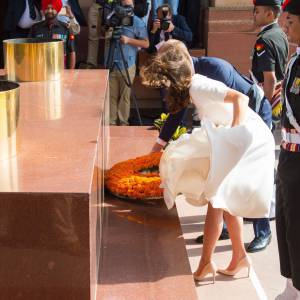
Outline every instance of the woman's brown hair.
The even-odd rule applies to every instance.
[[[191,61],[186,48],[183,43],[178,41],[174,42],[170,40],[163,45],[162,48],[149,65],[142,68],[141,71],[142,83],[147,86],[164,88],[168,88],[167,101],[168,107],[171,113],[177,112],[187,106],[190,101],[189,90],[192,74]],[[186,51],[182,50],[186,49]]]

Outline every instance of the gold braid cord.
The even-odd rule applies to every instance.
[[[138,199],[149,199],[162,198],[163,194],[162,189],[159,187],[161,182],[158,171],[151,171],[151,169],[156,168],[158,169],[160,160],[162,153],[158,152],[128,160],[115,164],[111,169],[106,172],[105,181],[106,187],[115,195],[127,198]],[[146,171],[150,169],[149,173],[142,171]]]

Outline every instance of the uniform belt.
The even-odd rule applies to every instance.
[[[282,137],[283,141],[287,143],[300,144],[300,134],[298,133],[287,132],[284,128],[283,128],[281,132],[282,133]]]

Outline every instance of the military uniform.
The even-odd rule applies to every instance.
[[[252,61],[251,76],[253,80],[260,85],[263,86],[264,82],[264,72],[274,72],[278,84],[275,90],[275,93],[271,101],[272,105],[272,109],[276,107],[280,101],[279,94],[280,96],[281,85],[280,83],[283,79],[288,56],[288,41],[286,36],[276,21],[263,27],[259,33],[252,52]],[[254,252],[262,250],[267,246],[270,241],[271,235],[271,230],[268,218],[254,219],[253,223],[255,238],[249,245],[247,249],[248,252]],[[253,3],[256,6],[281,6],[282,0],[254,0]]]
[[[73,52],[75,52],[75,38],[73,32],[68,28],[66,24],[55,19],[54,23],[49,26],[47,22],[45,21],[40,22],[33,25],[30,32],[29,36],[33,38],[52,39],[62,39],[64,42],[64,51],[65,55],[67,55]]]
[[[284,76],[285,70],[288,54],[288,42],[286,36],[280,27],[277,22],[267,26],[258,34],[258,38],[256,42],[253,50],[252,61],[252,73],[257,81],[259,83],[263,84],[264,80],[263,72],[270,71],[274,71],[278,82],[283,80]]]
[[[252,67],[251,71],[252,79],[262,85],[264,82],[264,77],[263,72],[267,72],[271,71],[275,72],[276,79],[278,84],[276,85],[275,92],[271,100],[274,119],[277,121],[280,114],[281,107],[280,103],[281,87],[281,82],[284,77],[285,69],[288,57],[288,42],[285,34],[280,27],[277,22],[275,22],[264,27],[259,34],[252,52]],[[263,6],[280,6],[282,1],[280,0],[256,0],[253,4]]]
[[[299,214],[300,208],[300,124],[300,48],[298,46],[296,55],[293,55],[288,65],[287,72],[283,84],[283,94],[282,129],[282,141],[279,159],[277,178],[276,207],[276,223],[281,273],[284,277],[291,278],[296,289],[300,291],[300,236],[299,234],[300,222]],[[300,16],[300,4],[298,0],[296,1],[291,1],[287,4],[286,9],[289,13]]]

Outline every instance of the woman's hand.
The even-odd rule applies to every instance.
[[[243,123],[245,119],[248,106],[249,98],[243,94],[239,92],[232,89],[230,89],[227,93],[224,100],[225,103],[232,103],[233,105],[233,118],[231,126],[233,126],[231,127],[237,126]]]
[[[157,152],[158,152],[162,151],[163,147],[163,146],[158,143],[157,144],[156,142],[152,148],[150,153]]]

